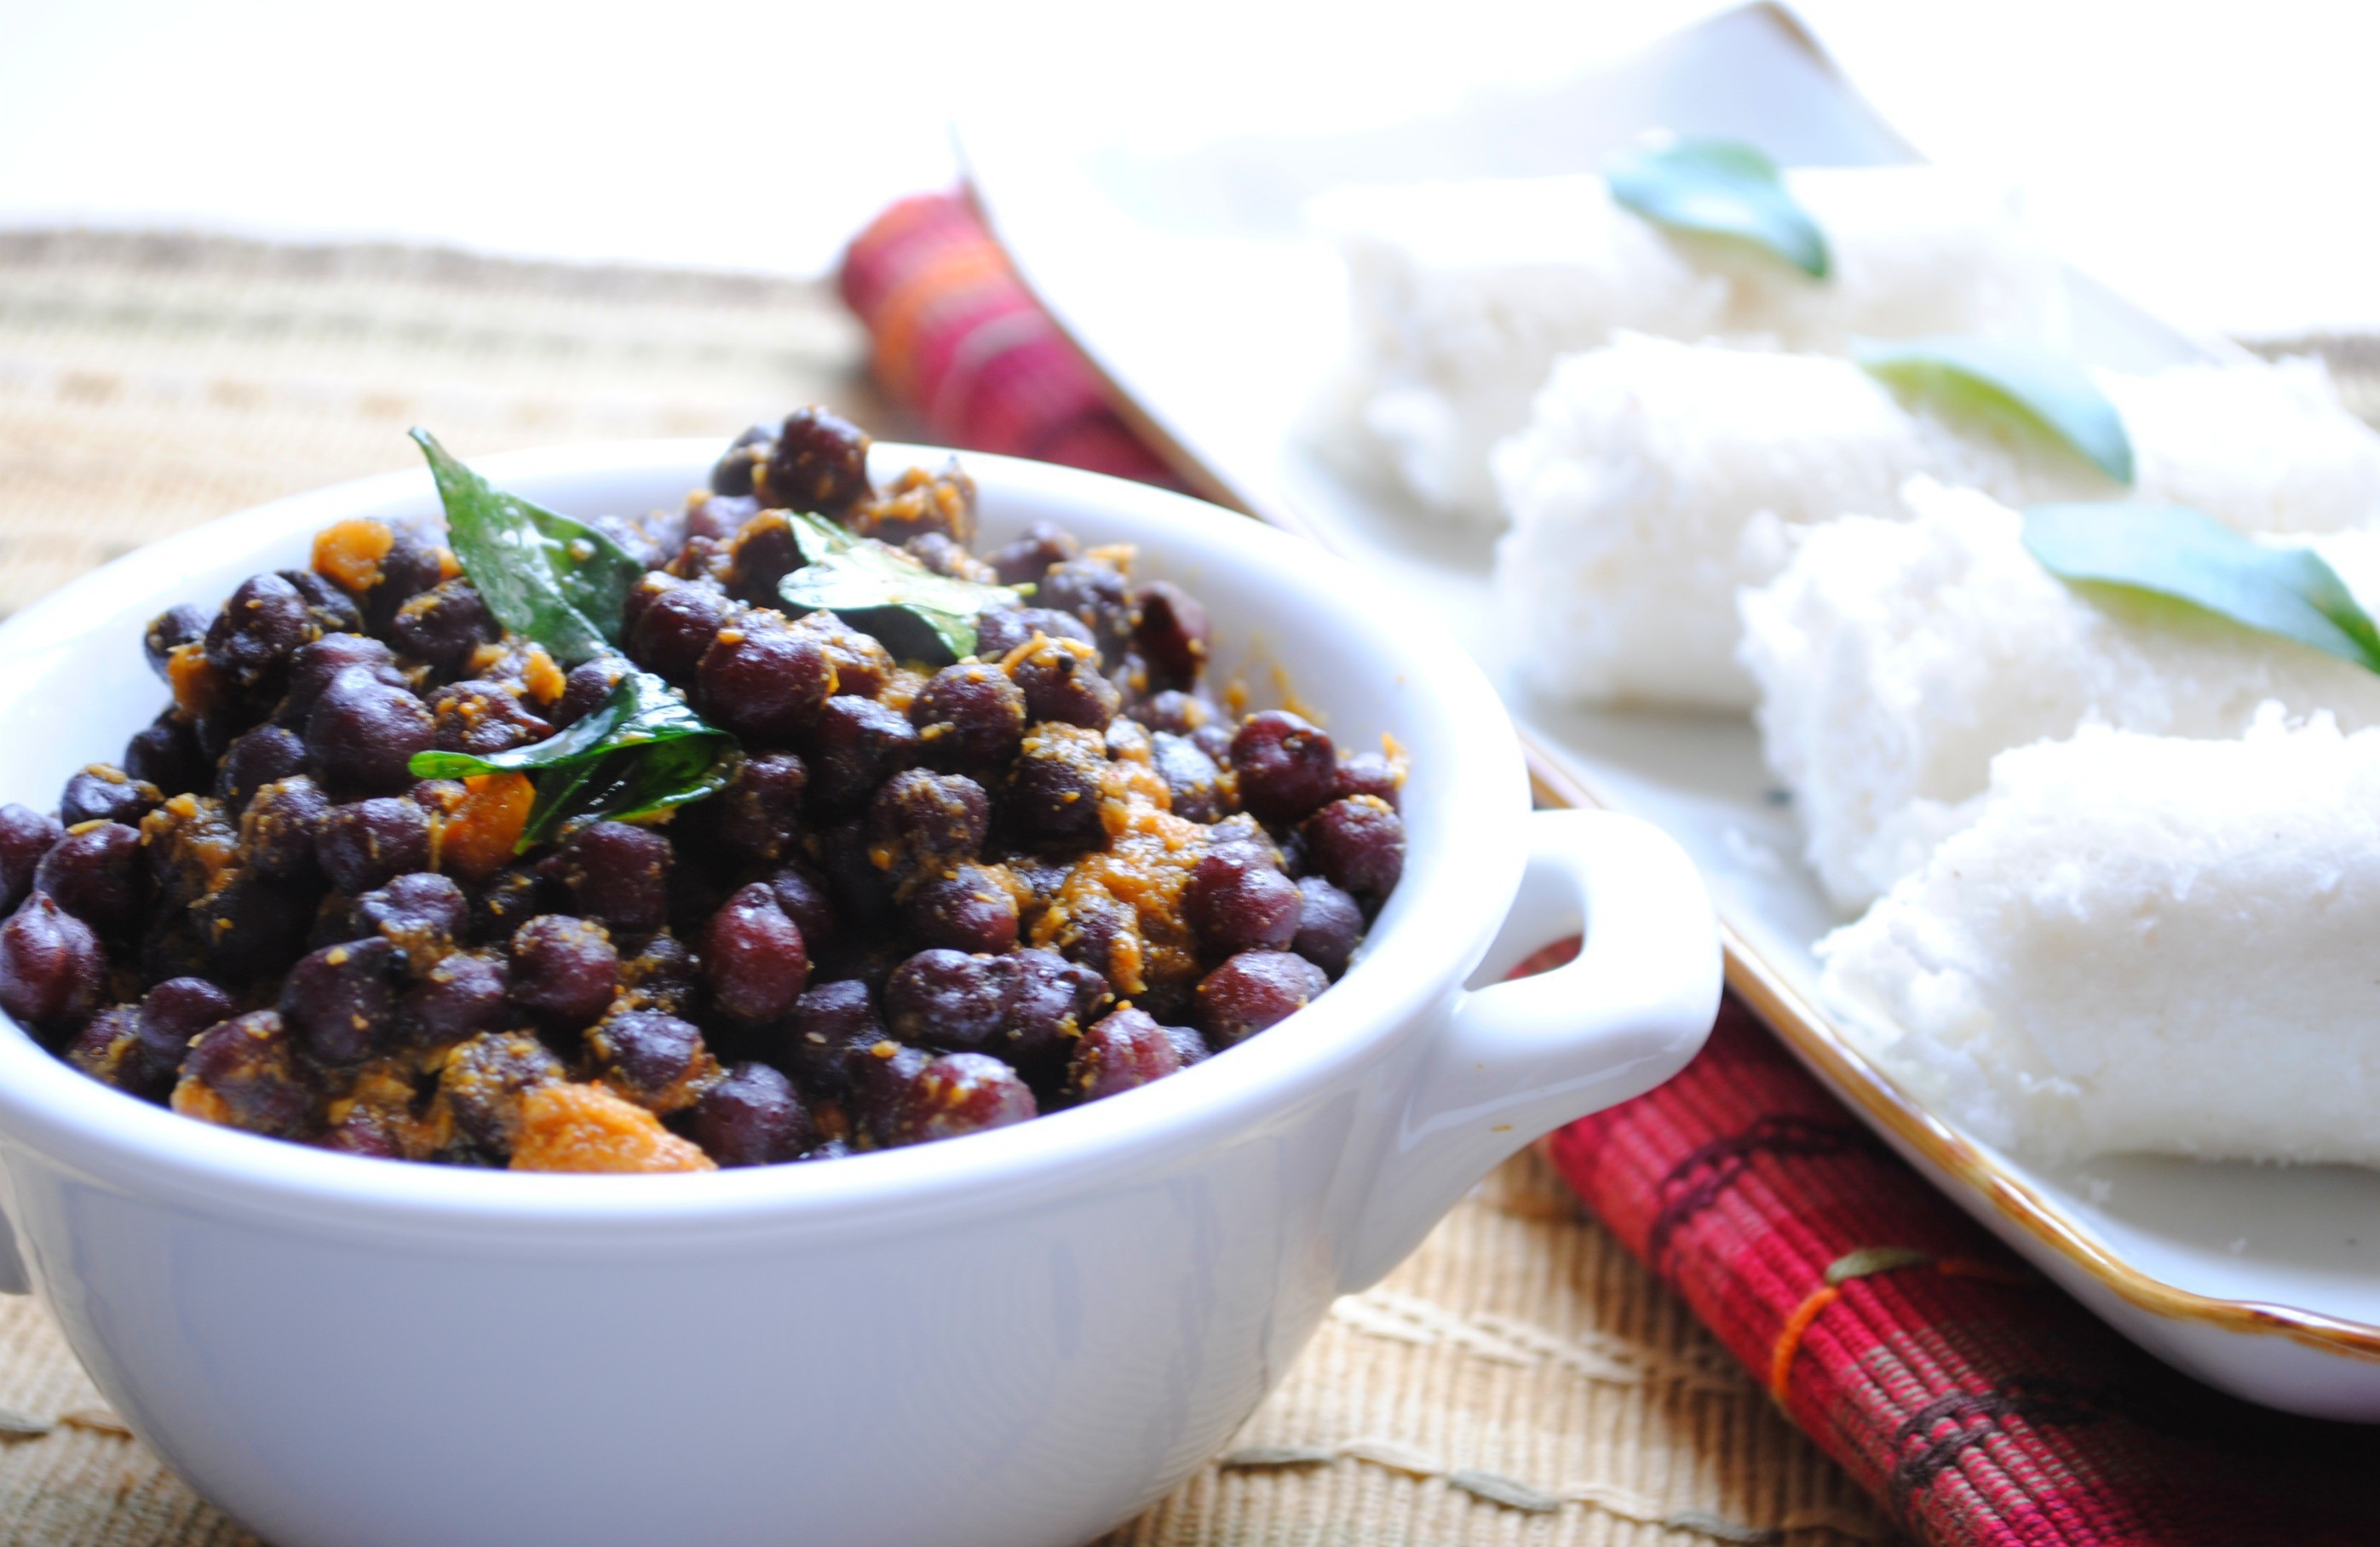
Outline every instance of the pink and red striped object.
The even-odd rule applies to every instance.
[[[1169,485],[1175,483],[1167,465],[1133,434],[1110,402],[1102,383],[1024,286],[1008,260],[962,195],[950,193],[905,198],[884,212],[847,248],[840,274],[841,294],[873,336],[872,366],[882,386],[920,414],[930,435],[944,445],[1067,465]]]

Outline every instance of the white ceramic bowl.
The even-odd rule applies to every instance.
[[[1191,586],[1214,615],[1220,668],[1263,692],[1280,661],[1343,745],[1370,747],[1390,731],[1412,752],[1405,877],[1354,968],[1311,1007],[1243,1047],[1140,1090],[984,1136],[834,1162],[695,1175],[596,1177],[471,1172],[343,1157],[206,1126],[103,1089],[0,1026],[0,1152],[18,1283],[43,1295],[95,1381],[129,1424],[199,1490],[279,1546],[821,1542],[842,1547],[1064,1547],[1133,1515],[1220,1447],[1287,1368],[1335,1296],[1373,1282],[1490,1165],[1552,1127],[1651,1088],[1694,1053],[1714,1014],[1720,965],[1706,895],[1681,850],[1645,824],[1605,813],[1532,812],[1516,739],[1486,681],[1438,627],[1303,542],[1173,494],[1062,469],[971,455],[990,538],[1052,518],[1091,541],[1139,543],[1143,571]],[[261,507],[135,553],[0,625],[0,797],[47,809],[75,766],[114,753],[162,702],[137,645],[142,621],[173,603],[215,603],[249,572],[302,563],[310,533],[337,518],[433,514],[426,475],[369,480]],[[568,513],[674,505],[717,449],[682,441],[517,455],[482,464],[492,480]],[[1588,946],[1573,965],[1513,984],[1501,972],[1585,921]],[[941,453],[881,446],[879,474]]]

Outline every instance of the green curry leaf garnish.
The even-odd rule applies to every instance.
[[[1021,589],[960,579],[932,571],[908,554],[880,542],[857,536],[817,515],[788,511],[789,521],[806,566],[783,578],[779,592],[793,616],[823,608],[875,637],[898,658],[944,665],[974,654],[977,647],[976,616],[987,608],[1014,605]]]
[[[424,429],[410,432],[429,462],[445,510],[450,543],[472,583],[495,618],[520,640],[540,645],[566,668],[607,652],[618,640],[626,596],[644,568],[610,536],[493,487],[450,454]]]
[[[1854,341],[1852,357],[1868,374],[1951,417],[1968,417],[2011,425],[2022,434],[2048,437],[2081,455],[2119,484],[2132,484],[2135,454],[2117,408],[2086,370],[2063,353],[2016,340],[1943,336],[1890,341]]]
[[[733,781],[742,759],[735,737],[707,723],[661,677],[633,670],[621,678],[601,704],[565,730],[540,742],[486,756],[434,750],[415,754],[407,767],[417,778],[451,778],[514,772],[533,776],[537,794],[516,851],[525,851],[588,821],[645,819],[712,794]],[[429,461],[447,517],[449,543],[490,611],[517,640],[540,646],[565,667],[617,652],[628,592],[644,573],[643,565],[601,531],[494,488],[450,454],[425,430],[410,432]]]
[[[578,825],[598,820],[634,821],[707,797],[732,783],[742,759],[735,737],[701,720],[669,684],[649,673],[632,672],[624,676],[602,703],[560,733],[537,743],[486,756],[434,750],[414,754],[407,767],[418,778],[452,778],[504,773],[533,774],[537,794],[516,850],[523,851]]]
[[[1607,187],[1615,202],[1666,230],[1745,243],[1791,265],[1814,279],[1827,279],[1832,264],[1825,231],[1786,188],[1777,164],[1751,144],[1718,139],[1683,139],[1664,145],[1626,150],[1608,159],[1603,169]]]
[[[2310,547],[2260,544],[2197,511],[2178,506],[2112,503],[2041,505],[2024,512],[2022,537],[2027,548],[2051,573],[2070,583],[2112,588],[2180,603],[2255,630],[2310,646],[2380,673],[2380,629],[2329,564]]]

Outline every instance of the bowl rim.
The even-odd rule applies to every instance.
[[[1348,1073],[1427,1018],[1415,1012],[1451,998],[1489,944],[1518,885],[1529,785],[1519,740],[1487,678],[1435,624],[1397,605],[1379,584],[1311,543],[1187,495],[1074,469],[938,447],[879,442],[871,457],[880,470],[959,457],[990,503],[1080,502],[1136,529],[1149,571],[1251,566],[1296,589],[1314,610],[1299,632],[1326,627],[1352,634],[1400,687],[1401,742],[1428,748],[1446,774],[1384,927],[1333,989],[1296,1015],[1297,1035],[1260,1037],[1161,1082],[986,1134],[832,1161],[658,1176],[491,1172],[344,1155],[200,1123],[90,1080],[0,1015],[0,1147],[30,1149],[96,1183],[285,1219],[295,1212],[346,1231],[405,1230],[545,1240],[633,1224],[644,1234],[710,1234],[799,1225],[879,1231],[1067,1189],[1182,1154],[1335,1091]],[[163,599],[194,560],[254,550],[349,515],[437,511],[427,470],[381,475],[304,493],[202,524],[125,554],[0,623],[0,666],[42,661],[53,670],[75,652],[45,636],[91,599],[125,587]],[[563,479],[683,476],[699,484],[719,445],[710,439],[620,442],[552,447],[473,459],[475,469],[507,488]]]

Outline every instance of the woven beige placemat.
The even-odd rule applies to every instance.
[[[465,455],[577,440],[668,434],[719,435],[801,402],[826,401],[892,435],[906,427],[859,375],[863,339],[819,286],[743,277],[565,268],[392,249],[296,249],[189,238],[0,234],[0,612],[9,611],[93,565],[178,528],[290,492],[418,463],[403,429],[425,421]],[[1225,1456],[1147,1517],[1110,1539],[1110,1547],[1497,1547],[1884,1541],[1888,1534],[1857,1491],[1780,1417],[1693,1318],[1589,1220],[1540,1162],[1524,1155],[1489,1178],[1381,1287],[1341,1302],[1311,1348]],[[115,1425],[38,1304],[6,1300],[0,1320],[0,1547],[188,1547],[250,1542]]]

